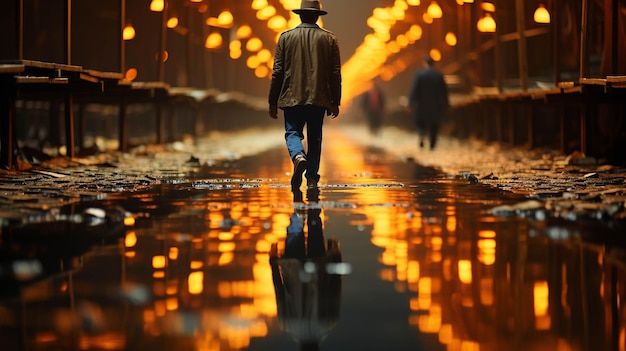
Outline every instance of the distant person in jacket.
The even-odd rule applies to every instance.
[[[320,178],[319,171],[322,142],[322,127],[325,115],[329,115],[335,118],[339,115],[339,108],[341,96],[341,66],[338,42],[335,34],[319,27],[316,23],[321,15],[328,14],[322,8],[319,0],[303,0],[300,8],[292,11],[299,15],[302,23],[296,27],[282,33],[279,38],[276,49],[269,95],[269,116],[274,119],[278,119],[278,108],[282,109],[284,114],[285,138],[287,149],[294,166],[291,181],[292,187],[300,187],[304,171],[308,187],[317,187]],[[307,128],[307,148],[306,153],[303,143],[304,136],[303,132],[305,124]]]
[[[372,83],[371,88],[361,95],[361,106],[366,116],[370,133],[375,136],[379,135],[384,115],[385,105],[385,97],[381,89],[376,83]]]
[[[419,146],[423,148],[427,137],[431,151],[436,146],[440,122],[445,116],[449,103],[447,86],[442,73],[434,67],[435,62],[429,55],[425,59],[425,67],[420,69],[414,74],[408,98],[409,107],[413,114],[414,119],[418,135]]]

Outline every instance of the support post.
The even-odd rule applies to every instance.
[[[521,88],[524,92],[528,90],[528,72],[527,45],[525,33],[525,23],[524,0],[516,0],[516,18],[518,37],[518,56],[519,68],[520,84]]]

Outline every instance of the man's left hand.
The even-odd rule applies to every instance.
[[[275,119],[279,118],[278,117],[278,110],[277,105],[270,105],[269,108],[269,114],[270,118]]]

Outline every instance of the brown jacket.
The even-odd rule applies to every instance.
[[[341,66],[339,49],[336,36],[331,32],[321,28],[315,24],[302,23],[298,26],[281,34],[276,48],[271,85],[269,95],[269,104],[283,108],[299,105],[312,105],[321,106],[329,109],[333,106],[339,106],[341,97]]]

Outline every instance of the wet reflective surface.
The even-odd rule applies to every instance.
[[[555,223],[491,215],[489,210],[499,205],[518,203],[525,198],[449,177],[411,162],[398,160],[375,149],[366,150],[339,139],[326,139],[319,191],[291,192],[287,170],[292,169],[282,148],[222,165],[201,167],[193,174],[172,176],[153,189],[109,195],[106,199],[64,207],[56,221],[2,228],[0,283],[0,342],[6,350],[299,350],[301,344],[311,349],[346,350],[624,350],[626,341],[626,313],[620,301],[626,295],[625,252],[617,232],[599,223]]]

